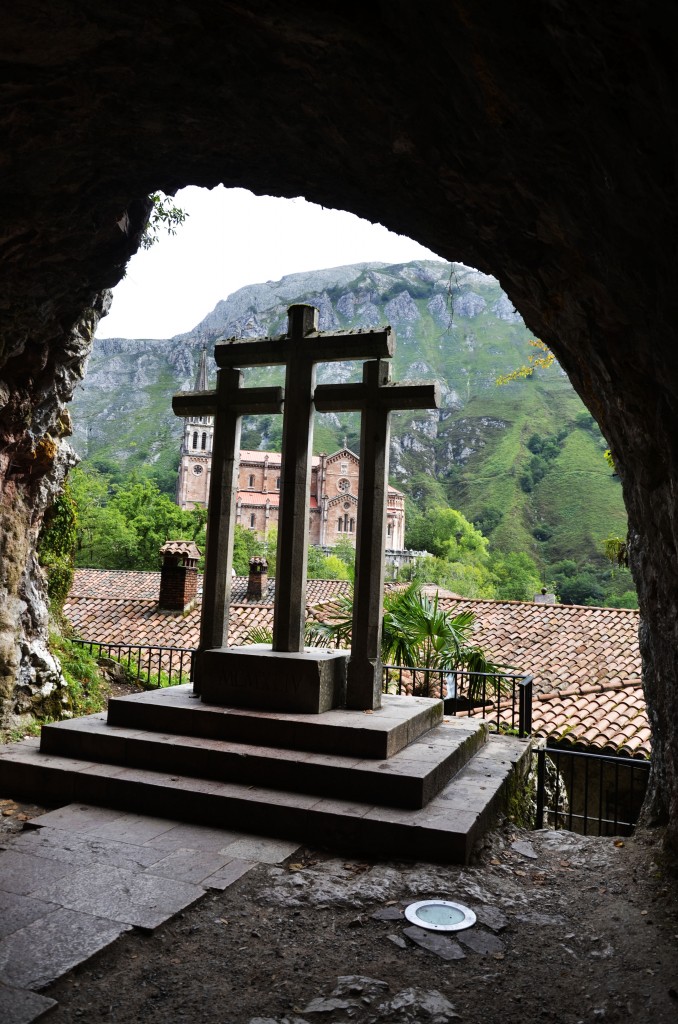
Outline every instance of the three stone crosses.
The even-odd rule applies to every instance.
[[[380,657],[390,420],[392,410],[439,408],[440,392],[436,383],[394,384],[389,379],[396,338],[390,327],[378,330],[318,332],[318,310],[309,304],[289,307],[287,335],[280,337],[216,343],[217,386],[215,391],[178,393],[173,397],[173,411],[180,416],[201,414],[215,417],[200,638],[194,664],[194,691],[207,703],[286,712],[319,713],[341,705],[354,709],[369,710],[380,707],[382,670]],[[360,462],[352,638],[351,651],[304,648],[306,569],[314,411],[357,411],[361,412]],[[283,412],[282,457],[273,635],[272,645],[227,647],[232,560],[242,415]],[[364,360],[362,383],[315,385],[317,363]],[[242,367],[285,365],[285,387],[243,387]]]

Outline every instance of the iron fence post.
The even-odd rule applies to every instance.
[[[545,789],[545,768],[546,752],[544,747],[540,746],[537,750],[537,782],[536,805],[535,828],[541,830],[544,826],[544,811]]]
[[[526,676],[520,681],[518,686],[519,696],[519,737],[524,738],[532,733],[532,697],[533,683],[532,676]]]

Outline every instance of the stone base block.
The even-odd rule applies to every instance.
[[[196,657],[195,674],[196,689],[204,703],[242,708],[311,714],[319,714],[344,705],[346,697],[346,669],[349,652],[311,648],[298,652],[274,652],[269,645],[255,645],[246,647],[219,648],[203,651]]]

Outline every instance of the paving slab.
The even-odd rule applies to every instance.
[[[208,877],[224,867],[231,858],[224,853],[180,848],[168,854],[148,868],[145,873],[171,879],[193,883],[199,885]]]
[[[0,939],[5,938],[12,933],[45,916],[59,907],[55,904],[14,893],[0,891]],[[0,1020],[4,1019],[0,1014]]]
[[[29,828],[39,828],[50,827],[77,832],[88,832],[102,824],[123,817],[125,812],[102,807],[72,803],[48,812],[26,823]]]
[[[48,878],[56,881],[73,874],[75,870],[71,865],[56,863],[48,865],[44,859],[11,849],[7,849],[0,852],[0,887],[6,892],[27,895],[37,888]]]
[[[89,830],[90,835],[106,839],[112,839],[118,842],[128,843],[134,845],[141,845],[167,832],[176,825],[175,821],[163,818],[156,818],[148,815],[126,814],[100,824]]]
[[[153,929],[203,896],[204,891],[200,886],[167,878],[97,864],[79,869],[58,883],[46,882],[33,891],[31,896],[56,902],[71,910],[147,929]]]
[[[245,838],[245,834],[241,832],[212,828],[205,826],[180,823],[175,823],[173,828],[146,842],[143,848],[156,849],[161,852],[179,849],[194,849],[204,851],[220,851],[236,840]]]
[[[207,889],[211,889],[223,891],[236,881],[252,868],[256,866],[256,862],[237,859],[233,859],[222,868],[207,878],[203,880],[202,885]]]
[[[143,870],[160,860],[165,854],[163,850],[104,839],[87,833],[69,833],[65,829],[46,828],[38,830],[22,833],[13,840],[11,848],[19,852],[51,861],[82,867],[98,863],[105,863],[112,867],[125,868],[131,870]]]
[[[35,989],[43,988],[108,945],[129,929],[129,925],[61,908],[0,941],[0,980],[7,985]]]
[[[261,863],[274,864],[279,863],[291,856],[299,847],[299,843],[253,836],[232,842],[226,849],[229,857],[249,861],[256,861]]]
[[[0,1020],[5,1024],[30,1024],[58,1004],[55,1000],[27,990],[10,986],[0,983]]]

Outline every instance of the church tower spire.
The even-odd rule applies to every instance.
[[[208,390],[207,361],[207,342],[203,341],[199,359],[198,369],[194,391],[204,391]]]
[[[176,502],[183,509],[198,507],[207,507],[208,501],[211,470],[211,457],[213,441],[213,419],[209,416],[195,414],[184,419],[184,429],[177,483]],[[194,391],[209,391],[207,365],[207,342],[203,340],[198,362]]]

